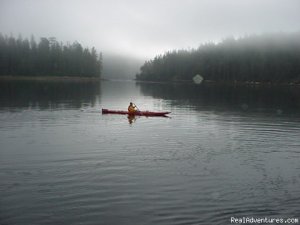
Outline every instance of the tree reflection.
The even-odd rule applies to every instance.
[[[0,81],[0,107],[9,107],[28,108],[28,107],[41,109],[45,109],[70,108],[81,108],[83,103],[88,104],[94,106],[98,96],[100,95],[100,82],[75,82],[67,81],[63,82],[47,81]]]
[[[205,85],[179,84],[145,83],[137,83],[143,95],[150,95],[155,98],[159,98],[167,100],[173,100],[169,102],[173,106],[192,107],[197,110],[228,111],[240,111],[279,112],[283,113],[287,112],[300,113],[300,89],[296,87],[280,86],[282,87],[261,86],[257,87],[243,86]]]

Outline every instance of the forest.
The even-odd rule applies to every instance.
[[[165,54],[157,56],[153,59],[145,62],[140,69],[140,73],[136,75],[136,80],[153,81],[189,81],[197,74],[201,75],[206,82],[240,82],[263,83],[300,83],[300,32],[295,33],[284,33],[256,35],[250,35],[239,38],[230,37],[225,39],[219,43],[208,43],[201,45],[196,49],[186,50],[177,50],[166,52]]]
[[[102,54],[97,52],[95,48],[83,48],[80,43],[76,42],[72,44],[67,44],[59,43],[54,37],[46,38],[40,38],[40,42],[36,42],[34,36],[31,36],[30,41],[26,38],[24,39],[20,36],[16,38],[12,36],[5,36],[0,33],[0,76],[57,76],[80,77],[99,77],[100,79],[102,68]]]

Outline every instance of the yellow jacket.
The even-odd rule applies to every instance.
[[[131,113],[135,113],[137,111],[135,106],[131,105],[129,105],[128,108],[128,112]]]

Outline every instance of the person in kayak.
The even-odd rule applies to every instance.
[[[129,114],[133,114],[139,110],[137,109],[136,105],[131,102],[130,101],[130,105],[128,107],[128,112]]]

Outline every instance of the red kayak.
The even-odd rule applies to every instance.
[[[129,111],[115,110],[102,109],[102,114],[124,114],[128,115],[145,116],[149,116],[147,117],[156,116],[167,116],[167,114],[171,113],[169,112],[159,112],[143,111],[137,111],[134,113],[133,114],[128,112]]]

